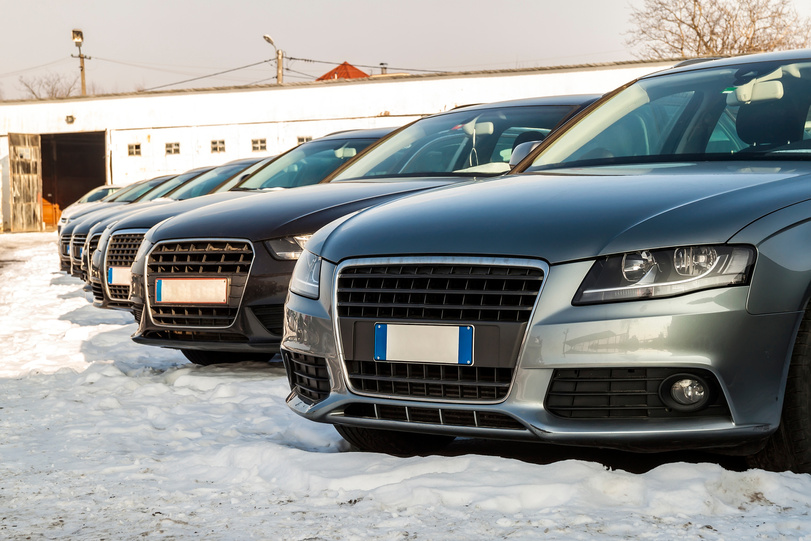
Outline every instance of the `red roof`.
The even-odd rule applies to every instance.
[[[348,63],[349,62],[344,62],[315,80],[323,80],[342,79],[365,78],[369,77],[369,75]]]

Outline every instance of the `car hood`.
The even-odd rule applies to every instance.
[[[171,200],[156,200],[131,203],[121,206],[116,206],[109,208],[99,209],[82,217],[74,223],[68,224],[68,226],[73,226],[72,234],[86,234],[98,223],[106,220],[106,223],[111,222],[110,218],[116,218],[123,215],[127,215],[132,212],[158,206],[166,205]],[[63,234],[70,232],[69,227],[63,228]]]
[[[229,191],[220,193],[205,195],[180,201],[174,201],[161,205],[144,209],[134,209],[121,218],[113,229],[117,231],[128,229],[148,229],[166,219],[198,208],[217,203],[241,198],[248,195],[260,193],[253,191],[241,191],[233,192]]]
[[[755,219],[796,202],[811,198],[811,166],[800,163],[779,166],[761,162],[674,164],[558,170],[541,174],[524,174],[423,194],[369,209],[316,235],[307,246],[333,263],[352,257],[454,254],[541,258],[551,263],[591,258],[599,255],[690,244],[723,243]]]
[[[155,242],[168,239],[212,237],[225,238],[245,238],[255,241],[295,234],[311,233],[333,220],[352,212],[395,198],[460,181],[457,179],[439,178],[435,179],[421,178],[398,182],[336,182],[257,194],[249,198],[218,203],[187,212],[164,223],[150,233],[149,240]]]

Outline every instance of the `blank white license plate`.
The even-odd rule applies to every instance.
[[[128,286],[131,285],[131,267],[109,267],[108,270],[107,277],[108,285],[124,285]]]
[[[188,303],[211,304],[226,304],[228,297],[228,282],[227,278],[207,279],[203,278],[197,279],[157,279],[155,286],[156,295],[155,300],[159,303]]]
[[[473,326],[401,325],[377,323],[375,327],[375,339],[374,358],[378,361],[402,361],[449,364],[473,365]]]

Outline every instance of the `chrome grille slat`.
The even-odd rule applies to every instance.
[[[70,247],[70,256],[75,265],[80,265],[81,261],[81,256],[83,249],[87,236],[85,235],[78,235],[74,234],[71,238]]]

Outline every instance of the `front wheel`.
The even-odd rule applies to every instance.
[[[246,361],[254,361],[265,362],[270,360],[273,356],[272,354],[262,353],[249,353],[220,351],[180,349],[184,356],[192,363],[205,366],[217,364],[231,364]]]
[[[405,457],[430,454],[442,450],[454,440],[454,436],[437,435],[417,433],[411,433],[387,430],[341,425],[333,425],[339,434],[355,448],[361,451],[376,452]]]
[[[780,423],[776,432],[770,436],[762,450],[747,458],[750,466],[773,471],[784,471],[789,470],[799,473],[811,473],[811,398],[811,311],[807,310],[800,325],[793,351],[786,385],[784,402]]]

